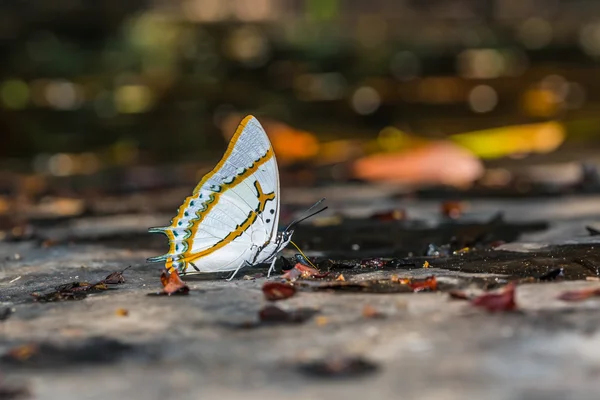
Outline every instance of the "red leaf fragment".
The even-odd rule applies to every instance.
[[[167,295],[178,294],[188,294],[190,289],[180,278],[177,271],[175,270],[169,274],[165,271],[162,272],[160,279],[163,286],[163,293]]]
[[[274,301],[286,299],[291,297],[295,295],[296,291],[295,287],[291,285],[286,283],[272,282],[266,282],[262,288],[263,293],[266,299],[270,301]]]
[[[304,265],[298,262],[293,268],[285,273],[281,278],[293,281],[300,277],[304,278],[313,277],[323,277],[320,272],[316,269],[309,266]],[[328,275],[323,275],[326,276]]]
[[[435,276],[430,276],[423,279],[399,278],[395,275],[391,277],[391,281],[394,282],[409,286],[414,292],[429,291],[437,291],[437,280]]]
[[[512,282],[507,285],[501,293],[487,293],[477,297],[471,301],[472,306],[481,307],[491,312],[508,311],[516,310],[517,306],[515,299],[515,292],[516,284]]]
[[[294,267],[286,272],[286,273],[282,275],[282,278],[289,281],[294,281],[301,277],[302,276],[302,272]]]
[[[407,285],[410,286],[413,292],[430,291],[437,291],[437,280],[435,276],[430,276],[426,278],[418,280],[408,280]]]
[[[564,292],[557,298],[564,301],[582,301],[595,296],[600,296],[600,288],[590,288],[586,289],[569,291]]]

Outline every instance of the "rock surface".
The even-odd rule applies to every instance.
[[[13,311],[0,326],[0,386],[25,385],[36,399],[63,399],[75,396],[82,399],[282,399],[328,398],[427,399],[597,399],[599,390],[600,362],[600,297],[578,302],[564,302],[556,298],[566,290],[600,287],[600,282],[577,281],[519,284],[516,294],[518,311],[492,314],[441,292],[380,294],[303,291],[275,304],[286,311],[309,307],[319,312],[302,323],[255,326],[258,311],[268,304],[260,290],[267,278],[225,280],[194,277],[184,278],[191,289],[188,296],[147,296],[160,291],[160,264],[148,265],[144,259],[161,253],[155,245],[145,247],[144,242],[95,241],[95,234],[104,238],[127,232],[141,232],[163,217],[150,215],[122,219],[123,223],[98,219],[87,225],[81,219],[69,234],[87,239],[45,247],[34,241],[0,243],[0,311],[6,307]],[[508,219],[535,219],[541,216],[551,221],[551,230],[527,237],[527,242],[551,245],[572,241],[586,242],[592,255],[596,237],[586,236],[584,227],[598,220],[600,204],[587,198],[543,203],[472,202],[473,218],[506,209]],[[95,282],[130,265],[124,274],[126,281],[80,300],[49,303],[35,302],[31,295],[71,281]],[[432,268],[370,270],[352,275],[354,281],[398,275],[402,277],[436,275],[442,283],[472,275],[445,268],[442,260]],[[356,375],[347,377],[315,377],[308,362],[354,356],[375,366],[375,371],[357,365]],[[428,216],[433,204],[411,204],[413,215]],[[38,345],[30,356],[6,357],[32,342]],[[46,233],[51,237],[65,233],[53,226]],[[366,305],[377,311],[378,318],[365,314]],[[502,276],[483,273],[476,275],[493,280]],[[245,271],[249,276],[264,270]]]

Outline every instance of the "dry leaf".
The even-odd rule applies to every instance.
[[[442,215],[448,218],[455,219],[459,218],[462,214],[464,208],[464,204],[460,202],[447,201],[447,202],[442,203],[441,207],[441,211]]]
[[[266,299],[270,301],[274,301],[286,299],[291,297],[295,295],[296,289],[290,284],[275,282],[266,282],[262,288],[263,293]]]
[[[127,309],[122,308],[118,308],[115,313],[116,313],[117,317],[118,316],[124,317],[129,315],[129,313]]]
[[[165,271],[163,271],[160,278],[163,285],[163,293],[168,295],[177,294],[189,294],[189,287],[180,278],[177,271],[175,270],[169,274]]]
[[[130,266],[121,271],[116,271],[108,275],[102,282],[106,284],[118,284],[125,283],[125,279],[123,275],[123,273],[128,269],[132,267]]]
[[[515,301],[515,291],[516,283],[510,282],[501,293],[487,293],[475,298],[470,302],[474,306],[484,308],[491,312],[506,311],[511,311],[516,309],[517,305]]]
[[[398,279],[398,282],[402,284],[407,285],[415,292],[428,291],[437,291],[437,280],[435,276],[430,276],[424,279],[407,279],[409,278],[402,279]]]
[[[589,288],[585,289],[563,292],[558,298],[561,300],[566,301],[582,301],[595,296],[600,296],[600,288]]]
[[[285,273],[282,278],[290,281],[294,281],[300,277],[304,278],[313,277],[322,277],[327,275],[321,275],[318,270],[309,266],[299,263],[297,263],[293,268]]]
[[[37,344],[25,344],[10,349],[4,356],[18,361],[24,361],[30,358],[38,352],[39,348]]]

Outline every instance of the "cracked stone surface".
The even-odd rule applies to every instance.
[[[600,287],[600,282],[585,280],[523,284],[517,287],[518,312],[494,314],[471,307],[468,302],[450,299],[447,293],[398,293],[394,294],[301,292],[276,304],[283,309],[314,308],[319,314],[303,323],[243,329],[237,325],[255,319],[258,311],[267,304],[260,289],[267,278],[225,280],[212,277],[185,277],[191,289],[189,296],[147,296],[160,290],[160,264],[146,264],[145,258],[159,254],[160,250],[134,242],[95,242],[93,238],[144,232],[148,226],[162,224],[167,217],[155,215],[134,215],[73,221],[65,225],[47,227],[47,237],[74,236],[88,239],[44,247],[37,242],[0,243],[0,308],[9,307],[14,313],[0,323],[0,355],[27,343],[50,343],[64,350],[41,356],[39,362],[12,363],[0,359],[0,379],[12,385],[26,385],[36,399],[63,399],[75,396],[82,399],[221,399],[310,398],[445,399],[597,399],[600,388],[600,297],[574,303],[556,299],[565,290]],[[495,251],[520,250],[573,242],[592,247],[600,240],[586,235],[584,226],[600,222],[600,200],[589,197],[568,200],[503,202],[471,202],[473,219],[504,209],[507,219],[548,219],[552,225],[547,231],[528,235]],[[73,281],[93,282],[131,265],[125,273],[126,282],[81,300],[50,303],[35,303],[29,294]],[[378,365],[374,373],[345,379],[317,378],[303,373],[298,366],[309,361],[338,355],[359,356]],[[474,275],[445,268],[443,259],[430,268],[369,271],[351,276],[354,281],[397,274],[402,277],[436,275],[442,283]],[[359,205],[337,207],[337,211],[368,213],[379,207],[406,205],[390,201],[368,209]],[[409,211],[416,216],[431,216],[434,202],[411,203]],[[381,318],[366,318],[362,311],[367,304],[385,315]],[[502,275],[481,273],[476,276],[502,279]],[[119,315],[118,309],[127,309],[127,316]],[[245,271],[249,276],[264,270]]]

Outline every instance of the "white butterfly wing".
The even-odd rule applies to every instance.
[[[187,197],[168,227],[151,229],[150,232],[161,232],[167,235],[170,241],[170,249],[167,254],[150,259],[149,261],[165,261],[167,269],[177,269],[181,272],[210,272],[235,270],[242,266],[253,262],[259,249],[276,238],[279,214],[279,178],[277,164],[271,144],[262,126],[253,116],[247,116],[239,125],[222,159],[212,171],[205,175],[195,189],[192,196]]]

